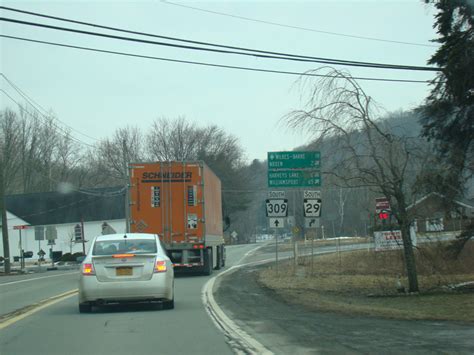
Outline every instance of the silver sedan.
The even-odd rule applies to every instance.
[[[81,265],[81,272],[79,286],[79,313],[90,312],[95,304],[97,306],[115,303],[144,302],[161,302],[164,309],[174,309],[174,274],[172,264],[160,242],[159,237],[152,234],[128,233],[99,236],[95,238],[87,255]]]

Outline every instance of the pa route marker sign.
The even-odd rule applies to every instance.
[[[284,228],[284,222],[285,218],[269,218],[269,227],[272,228]]]

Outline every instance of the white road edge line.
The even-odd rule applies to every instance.
[[[263,345],[243,330],[224,313],[215,300],[213,294],[213,290],[215,282],[218,278],[247,266],[253,266],[267,263],[274,262],[274,258],[241,264],[239,262],[249,255],[265,245],[263,245],[248,252],[238,261],[238,265],[233,266],[208,280],[202,289],[202,301],[208,314],[215,324],[225,335],[229,340],[229,345],[238,353],[262,354],[269,355],[274,353],[268,349]],[[314,253],[315,256],[324,254],[335,253],[335,250],[326,250]],[[281,257],[281,260],[290,259],[292,256]],[[305,253],[299,256],[310,256],[311,254]],[[352,251],[360,248],[355,248],[343,251]]]
[[[39,280],[43,279],[56,277],[78,273],[77,269],[76,271],[52,275],[34,278],[32,278],[24,280],[14,281],[10,282],[0,283],[0,287],[14,284],[22,283],[26,282]]]
[[[254,264],[258,264],[263,262],[267,262],[271,259],[252,263],[240,264],[243,259],[252,253],[256,252],[262,245],[247,252],[237,263],[238,265],[233,266],[208,280],[202,289],[202,301],[207,312],[217,327],[224,333],[232,349],[238,353],[262,354],[271,355],[273,353],[259,342],[253,338],[228,317],[218,305],[213,296],[213,290],[215,282],[218,278],[224,275],[235,271],[242,267]]]
[[[215,301],[213,294],[213,289],[216,279],[226,274],[234,271],[250,264],[240,264],[242,265],[233,266],[208,280],[202,290],[202,300],[206,310],[215,324],[225,335],[229,340],[231,347],[238,352],[239,349],[243,353],[260,354],[273,354],[273,353],[243,330],[225,314]]]

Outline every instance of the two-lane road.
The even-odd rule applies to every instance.
[[[77,308],[77,296],[74,295],[26,317],[0,330],[0,354],[7,354],[185,354],[232,354],[224,336],[216,327],[202,305],[201,290],[203,286],[210,277],[200,276],[182,276],[175,279],[175,309],[168,311],[157,310],[148,306],[108,307],[90,314],[79,314]],[[2,278],[0,293],[3,314],[60,293],[76,289],[78,277],[77,272],[70,273],[48,273],[11,278]],[[227,268],[244,261],[246,254],[256,247],[256,244],[227,247]]]

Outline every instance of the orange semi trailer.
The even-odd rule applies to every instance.
[[[129,183],[130,227],[130,232],[153,233],[159,235],[176,269],[186,268],[209,275],[213,269],[219,269],[225,265],[225,254],[222,219],[221,184],[219,179],[204,162],[170,162],[134,163],[129,165],[130,185]]]

